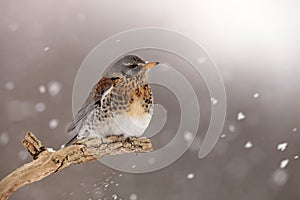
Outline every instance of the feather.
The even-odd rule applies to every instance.
[[[103,77],[93,88],[85,102],[82,107],[78,112],[69,126],[68,125],[67,132],[70,132],[75,129],[78,125],[94,108],[96,104],[100,104],[101,103],[101,99],[104,93],[110,89],[116,83],[119,78],[117,77],[111,78]]]

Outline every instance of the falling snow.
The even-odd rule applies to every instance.
[[[106,178],[105,181],[109,181],[112,177],[113,176],[110,176]]]
[[[2,132],[0,135],[0,144],[2,145],[6,145],[9,141],[9,136],[6,132]]]
[[[40,102],[35,105],[35,110],[38,112],[43,112],[44,111],[46,107],[45,103]]]
[[[236,131],[236,127],[233,125],[229,125],[228,129],[229,129],[230,132],[235,132]]]
[[[212,97],[211,98],[211,102],[214,106],[215,105],[219,102],[218,101],[216,98]]]
[[[44,49],[45,52],[49,51],[50,49],[49,45],[48,47],[47,45]]]
[[[52,129],[54,129],[58,127],[59,121],[60,120],[55,119],[51,119],[49,122],[49,127]]]
[[[240,121],[245,119],[246,117],[246,116],[243,112],[239,112],[237,116],[237,120],[239,120]]]
[[[297,132],[298,129],[297,128],[293,128],[292,130],[293,132]]]
[[[189,173],[187,176],[188,179],[193,179],[194,178],[194,174],[193,173]]]
[[[129,199],[130,200],[137,200],[138,198],[138,196],[134,193],[132,194],[130,194]]]
[[[254,93],[253,97],[255,98],[259,98],[260,94],[259,96],[259,93]]]
[[[15,87],[14,83],[11,81],[9,81],[5,83],[5,89],[9,91],[13,90]]]
[[[54,96],[58,95],[62,88],[62,84],[60,82],[56,81],[50,81],[47,86],[48,87],[48,91],[50,96]]]
[[[246,149],[249,149],[253,147],[253,144],[249,141],[247,141],[244,146]]]
[[[285,159],[281,161],[280,164],[280,168],[284,168],[288,165],[289,161],[289,159]]]
[[[113,200],[115,200],[119,197],[115,194],[112,195]]]
[[[18,154],[19,159],[22,160],[26,160],[28,158],[28,154],[27,150],[21,150]]]
[[[219,137],[221,138],[225,138],[226,136],[226,134],[223,134]]]
[[[299,158],[298,154],[297,156],[296,154],[294,157],[295,160]]]
[[[79,182],[80,186],[85,193],[89,195],[86,199],[104,200],[108,200],[115,199],[121,200],[124,198],[120,198],[120,196],[116,193],[117,188],[120,184],[119,185],[118,181],[122,175],[123,174],[116,173],[116,171],[105,172],[104,170],[103,175],[105,176],[101,178],[98,181],[93,179],[88,178],[81,182]],[[112,193],[105,197],[105,195],[107,195],[105,191],[116,191]],[[73,194],[76,195],[76,193]]]
[[[46,87],[44,85],[40,85],[38,89],[40,91],[38,92],[42,94],[46,92]]]
[[[286,149],[288,145],[288,143],[286,142],[282,143],[277,145],[277,150],[282,151],[286,150]]]
[[[184,136],[185,141],[188,142],[192,141],[193,139],[193,134],[191,132],[187,131],[185,131]]]
[[[286,171],[281,169],[278,169],[274,171],[272,175],[272,179],[275,184],[280,186],[284,185],[287,181],[288,179],[288,175]]]

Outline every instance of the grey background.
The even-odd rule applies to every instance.
[[[111,35],[127,29],[149,26],[167,27],[183,32],[204,46],[219,68],[224,79],[228,100],[228,112],[224,130],[225,138],[220,139],[213,151],[206,159],[199,160],[197,155],[201,141],[209,123],[210,113],[210,104],[207,89],[202,79],[190,77],[191,81],[199,86],[196,90],[200,100],[201,120],[197,139],[189,150],[171,166],[156,172],[138,175],[121,173],[108,168],[97,162],[71,167],[55,175],[20,189],[10,199],[113,199],[117,194],[117,199],[128,199],[135,195],[140,199],[237,199],[241,200],[256,199],[299,199],[299,160],[294,160],[294,156],[299,154],[299,122],[300,46],[299,1],[216,1],[89,1],[70,0],[66,1],[12,1],[0,1],[0,112],[0,177],[2,178],[17,167],[31,160],[23,151],[21,141],[28,130],[32,131],[48,146],[57,148],[71,137],[64,132],[72,116],[71,96],[74,79],[79,66],[87,54],[100,42]],[[160,100],[172,113],[164,133],[152,139],[157,149],[172,138],[178,122],[178,101],[166,97]],[[62,84],[61,92],[54,96],[49,95],[49,91],[43,94],[39,93],[38,86],[47,84],[51,81],[56,81]],[[58,128],[50,129],[48,123],[53,118],[59,119]],[[36,112],[35,105],[39,102],[45,103],[46,109],[42,112]],[[288,141],[288,148],[282,152],[277,150],[277,144]],[[284,159],[289,159],[289,163],[285,169],[279,170],[280,162]],[[246,114],[246,119],[241,121],[236,120],[238,111]],[[244,147],[246,141],[251,141],[254,146],[248,150]],[[230,125],[237,127],[234,133],[228,129]],[[159,56],[163,61],[167,61],[169,56]],[[193,179],[186,178],[189,173],[195,174]],[[258,99],[252,97],[257,91],[260,95]],[[156,57],[155,52],[148,57]],[[49,47],[49,51],[44,51],[45,47]],[[298,127],[296,133],[291,130]],[[11,91],[11,81],[14,87]]]

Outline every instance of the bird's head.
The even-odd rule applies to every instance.
[[[141,58],[135,55],[126,55],[118,60],[109,68],[105,71],[104,75],[107,77],[125,76],[129,77],[133,77],[137,76],[141,74],[145,74],[146,71],[151,68],[160,63],[156,62],[149,62],[145,61]]]

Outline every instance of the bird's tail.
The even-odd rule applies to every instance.
[[[61,146],[61,150],[62,149],[73,144],[78,138],[76,137],[79,135],[76,134],[73,138],[68,141],[68,142]]]

